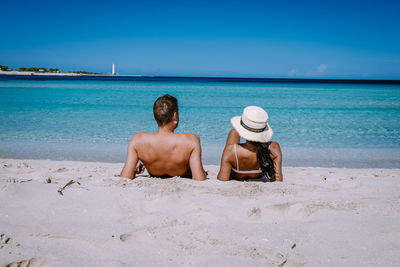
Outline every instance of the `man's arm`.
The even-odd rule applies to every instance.
[[[282,153],[279,144],[276,142],[272,142],[269,147],[272,155],[273,163],[274,161],[275,176],[275,180],[278,181],[282,182],[283,181],[282,166]]]
[[[192,179],[200,181],[205,180],[206,178],[201,159],[201,149],[200,140],[198,136],[194,134],[194,148],[190,156],[189,163],[190,168],[192,175]]]
[[[134,137],[133,137],[130,142],[128,146],[127,156],[125,164],[121,172],[120,176],[123,177],[132,179],[135,177],[137,164],[139,159],[138,160],[138,156],[134,146],[135,144]]]
[[[232,167],[230,160],[232,152],[232,146],[226,145],[221,159],[221,163],[220,170],[217,177],[219,181],[229,181]],[[229,136],[228,139],[229,141]]]

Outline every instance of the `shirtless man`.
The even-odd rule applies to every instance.
[[[119,176],[133,179],[137,173],[141,171],[140,161],[143,163],[151,176],[160,177],[167,177],[178,176],[192,178],[200,181],[206,179],[201,160],[201,149],[199,137],[193,134],[178,134],[173,132],[178,127],[179,119],[178,104],[176,98],[167,94],[158,98],[153,106],[153,113],[158,125],[158,131],[154,133],[142,132],[136,133],[132,138],[128,146],[127,156],[125,164]]]

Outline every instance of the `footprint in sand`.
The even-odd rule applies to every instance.
[[[284,266],[302,266],[306,264],[305,258],[304,255],[296,253],[295,251],[297,246],[296,243],[292,243],[289,248],[287,245],[286,248],[280,248],[274,247],[263,250],[264,253],[261,255],[266,255],[267,257],[271,262],[273,266],[283,267]]]
[[[6,235],[3,233],[1,234],[0,235],[0,245],[7,244],[10,242],[11,238]]]
[[[120,235],[120,239],[122,242],[126,242],[127,240],[131,239],[132,235],[133,234],[127,233]]]
[[[18,169],[25,167],[23,168],[30,168],[32,167],[28,164],[24,162],[22,163],[18,163],[17,166]]]
[[[32,167],[28,164],[24,162],[23,161],[23,166],[27,168],[31,168]]]
[[[257,208],[255,207],[253,208],[247,212],[248,217],[260,218],[261,217],[261,213],[262,213],[260,208]]]
[[[44,264],[46,263],[42,260],[34,258],[32,258],[28,260],[24,260],[17,262],[13,262],[6,265],[6,267],[38,267],[46,265]]]
[[[21,180],[14,178],[9,178],[11,179],[7,179],[6,182],[11,183],[21,183],[33,181],[31,180],[33,179]]]
[[[58,172],[59,173],[68,171],[68,169],[63,167],[58,169],[54,172]]]
[[[1,234],[0,235],[0,249],[2,249],[6,247],[10,247],[9,246],[13,247],[13,246],[17,248],[21,246],[19,243],[12,242],[11,237],[7,236],[7,235],[3,233]]]
[[[288,202],[284,203],[278,204],[271,206],[276,210],[282,215],[283,215],[296,218],[303,218],[311,215],[312,213],[308,208],[306,204],[297,202]]]

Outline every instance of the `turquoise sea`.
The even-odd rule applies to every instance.
[[[268,112],[270,124],[274,131],[273,140],[279,142],[283,151],[285,166],[400,168],[400,84],[319,83],[222,81],[165,79],[161,80],[46,80],[16,79],[0,77],[0,158],[37,158],[121,162],[125,161],[126,147],[132,135],[139,131],[153,131],[157,129],[152,112],[152,106],[157,97],[167,93],[179,98],[180,122],[177,132],[188,132],[198,134],[202,142],[204,163],[218,165],[227,134],[231,128],[230,117],[241,114],[244,107],[251,105],[261,106]]]

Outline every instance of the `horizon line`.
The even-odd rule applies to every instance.
[[[58,74],[38,74],[40,73],[32,74],[12,74],[0,73],[0,77],[20,78],[24,79],[47,80],[52,79],[63,80],[61,79],[72,80],[74,79],[79,80],[93,80],[89,78],[97,78],[101,80],[116,80],[119,78],[124,78],[121,80],[144,80],[155,79],[161,81],[165,79],[173,79],[182,80],[186,79],[197,80],[213,80],[221,82],[297,82],[304,83],[308,82],[315,83],[367,83],[390,84],[400,84],[400,79],[371,79],[349,78],[277,78],[255,77],[234,77],[212,76],[187,76],[165,75],[127,75],[119,74],[115,75],[109,74],[82,74],[78,75]]]

